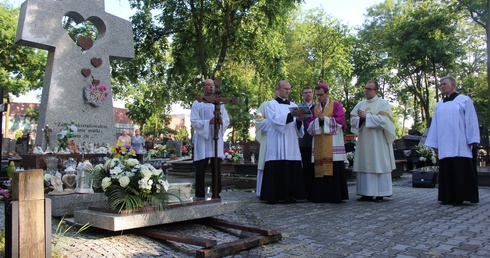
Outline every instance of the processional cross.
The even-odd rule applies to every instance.
[[[228,103],[236,104],[237,102],[236,97],[226,98],[222,98],[220,86],[222,82],[220,78],[214,78],[215,89],[214,94],[211,96],[198,95],[197,100],[199,102],[211,103],[215,105],[214,118],[214,137],[213,135],[214,143],[214,165],[212,169],[212,199],[220,198],[219,194],[218,185],[219,179],[221,175],[218,168],[218,148],[219,132],[221,124],[219,121],[221,121],[221,105]]]

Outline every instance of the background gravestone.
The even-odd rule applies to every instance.
[[[50,137],[50,146],[52,150],[57,145],[56,134],[64,128],[63,124],[75,121],[78,128],[76,141],[79,145],[84,142],[101,144],[106,143],[115,144],[116,140],[110,74],[110,67],[109,60],[114,59],[126,60],[134,57],[133,36],[130,22],[105,12],[104,0],[28,0],[22,4],[19,19],[16,43],[37,48],[49,50],[40,108],[36,139],[36,145],[45,147],[46,140],[42,131],[47,124],[51,130]],[[97,29],[97,39],[79,37],[75,43],[62,26],[62,20],[64,16],[68,16],[78,24],[84,22],[91,22]],[[97,87],[94,91],[86,95],[85,91],[91,85]]]
[[[174,154],[178,155],[177,156],[177,157],[181,157],[182,153],[182,141],[180,141],[168,140],[166,144],[167,146],[167,151],[170,148],[174,148],[175,150]]]

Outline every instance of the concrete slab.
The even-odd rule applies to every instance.
[[[185,205],[176,205],[162,211],[153,211],[128,214],[124,215],[120,214],[112,213],[106,211],[87,209],[89,210],[79,210],[74,212],[74,222],[78,224],[84,224],[89,223],[91,227],[99,228],[111,231],[118,231],[138,228],[158,225],[216,216],[235,212],[241,207],[241,203],[237,201],[218,201],[219,202],[214,202],[192,205],[192,203]]]
[[[70,216],[74,214],[75,210],[82,210],[87,209],[90,207],[107,207],[107,197],[102,193],[95,193],[91,194],[80,194],[58,195],[45,195],[45,198],[51,199],[52,205],[51,204],[52,209],[51,214],[55,217]]]

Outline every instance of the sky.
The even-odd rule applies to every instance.
[[[322,7],[328,13],[352,26],[361,25],[364,19],[364,15],[367,8],[385,0],[305,0],[305,3],[301,5],[306,9],[309,9],[317,7]],[[129,2],[126,0],[105,0],[106,11],[121,18],[128,19],[132,15],[132,11],[129,6]],[[7,4],[11,4],[14,8],[19,6],[25,1],[21,0],[4,0]],[[77,1],[84,1],[82,0],[74,0]]]
[[[302,4],[302,8],[309,9],[320,7],[324,9],[328,13],[351,26],[361,25],[364,19],[364,15],[367,8],[383,1],[381,0],[306,0],[304,4]],[[105,0],[106,11],[122,18],[127,19],[131,16],[132,12],[127,1],[121,0]]]
[[[319,7],[325,10],[329,14],[346,24],[352,27],[361,25],[364,20],[364,15],[366,12],[367,8],[384,1],[385,0],[306,0],[302,6],[305,10]],[[105,4],[106,12],[110,13],[124,19],[129,20],[129,18],[133,12],[130,8],[128,0],[105,0]],[[40,100],[36,100],[36,95],[40,94],[40,90],[39,92],[33,92],[20,97],[21,98],[14,98],[14,101],[25,102],[37,102]],[[12,5],[14,8],[19,6],[25,1],[21,0],[7,0],[5,1],[1,1]],[[75,0],[79,2],[84,0]]]

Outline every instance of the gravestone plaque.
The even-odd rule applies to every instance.
[[[178,155],[177,156],[177,157],[181,157],[182,153],[182,141],[180,141],[168,140],[166,144],[167,146],[167,151],[170,147],[171,148],[175,149],[174,154]]]
[[[241,146],[242,148],[243,156],[245,161],[250,161],[251,159],[251,154],[254,153],[255,158],[258,158],[260,146],[260,143],[257,141],[240,141],[242,142],[237,142],[237,146]]]
[[[134,57],[133,36],[130,22],[105,12],[104,0],[28,0],[21,5],[16,41],[17,44],[48,50],[48,57],[39,114],[36,139],[36,144],[45,148],[46,140],[42,130],[47,124],[52,130],[49,137],[51,150],[57,146],[56,136],[64,127],[64,123],[75,121],[78,131],[76,141],[80,146],[83,142],[90,143],[103,144],[107,143],[114,144],[116,141],[109,61],[113,59],[127,60]],[[78,24],[85,24],[89,22],[96,27],[98,36],[94,39],[78,35],[75,43],[63,27],[62,21],[64,17],[69,17]]]

